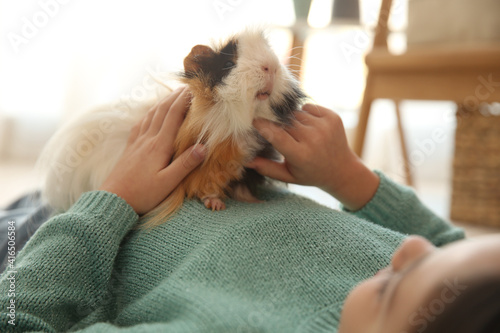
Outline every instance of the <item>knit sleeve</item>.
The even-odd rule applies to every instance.
[[[44,331],[42,332],[65,331],[100,307],[110,293],[108,287],[114,260],[117,254],[121,241],[138,219],[137,215],[126,202],[113,194],[101,190],[84,194],[70,210],[49,220],[41,227],[18,255],[13,266],[9,266],[0,278],[0,332]]]
[[[391,180],[379,171],[375,171],[380,178],[380,184],[374,196],[366,205],[356,212],[352,212],[354,215],[382,226],[404,234],[413,234],[420,235],[428,239],[437,246],[440,246],[465,237],[462,229],[456,227],[439,217],[426,207],[418,198],[411,188],[397,184]],[[344,211],[348,211],[345,207],[341,207]]]

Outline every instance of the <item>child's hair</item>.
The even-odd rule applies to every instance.
[[[428,333],[496,333],[500,332],[500,275],[472,279],[465,282],[459,282],[465,289],[458,291],[454,289],[455,295],[450,291],[448,300],[452,299],[454,301],[442,302],[442,311],[437,311],[432,321],[428,319],[425,325],[418,326],[414,324],[407,333],[415,333],[419,332]],[[437,298],[432,299],[427,303],[430,309],[432,307],[431,302],[438,299],[446,286],[441,285],[437,293],[433,293]]]

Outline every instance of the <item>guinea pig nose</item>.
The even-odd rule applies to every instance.
[[[273,66],[269,65],[264,65],[261,67],[264,72],[273,74],[276,71]]]

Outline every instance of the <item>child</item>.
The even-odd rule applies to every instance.
[[[162,101],[133,129],[123,156],[99,191],[85,193],[69,211],[54,217],[40,228],[18,256],[12,273],[7,269],[0,279],[1,331],[52,331],[81,330],[85,332],[340,332],[386,332],[416,331],[431,322],[435,305],[426,312],[418,312],[434,295],[441,283],[450,290],[437,295],[452,303],[453,295],[457,302],[476,275],[499,277],[498,256],[500,252],[499,237],[490,237],[481,242],[457,242],[438,251],[437,247],[464,238],[463,232],[443,221],[422,205],[410,189],[397,185],[379,172],[371,172],[348,148],[342,123],[335,113],[319,106],[306,105],[291,128],[283,129],[261,120],[255,122],[256,129],[285,156],[283,163],[256,158],[249,166],[261,173],[288,182],[319,186],[342,202],[344,211],[335,211],[283,190],[260,189],[263,203],[246,203],[229,200],[226,211],[211,212],[196,200],[187,201],[171,220],[151,230],[135,229],[139,216],[151,210],[167,196],[187,174],[203,161],[204,149],[202,145],[194,147],[169,164],[173,153],[173,143],[187,109],[189,92],[181,88]]]

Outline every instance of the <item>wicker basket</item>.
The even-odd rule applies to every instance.
[[[468,222],[481,225],[500,226],[500,117],[493,114],[486,109],[470,111],[463,107],[459,107],[457,114],[457,123],[455,141],[455,151],[453,167],[453,187],[451,205],[451,219],[455,221]]]

